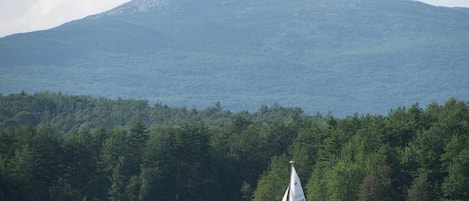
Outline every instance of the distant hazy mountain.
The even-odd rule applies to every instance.
[[[389,109],[418,102],[425,105],[432,101],[442,102],[453,96],[469,100],[469,9],[435,7],[409,0],[218,0],[135,0],[108,12],[78,20],[50,30],[9,36],[0,39],[0,93],[48,91],[109,97],[126,97],[147,99],[153,102],[160,101],[171,106],[204,107],[213,105],[218,101],[229,110],[256,110],[263,104],[278,103],[285,106],[297,106],[310,113],[331,111],[336,115],[347,115],[355,113],[386,113]]]

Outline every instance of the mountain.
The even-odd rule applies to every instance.
[[[469,99],[469,13],[469,9],[436,7],[409,0],[303,0],[290,1],[269,0],[134,0],[110,11],[68,23],[53,29],[9,36],[0,39],[0,93],[52,91],[112,98],[117,97],[147,99],[153,102],[160,101],[171,106],[208,107],[219,101],[223,107],[232,110],[256,110],[263,104],[269,105],[276,103],[288,106],[297,106],[309,113],[332,111],[334,115],[341,116],[356,113],[373,113],[384,114],[391,108],[416,103],[427,104],[433,101],[441,102],[451,97]]]

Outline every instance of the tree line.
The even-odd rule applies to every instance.
[[[469,103],[452,98],[442,105],[432,103],[423,108],[416,104],[391,110],[387,115],[358,114],[338,119],[331,114],[304,114],[300,108],[289,108],[278,105],[262,106],[255,112],[233,112],[223,109],[219,102],[205,109],[172,108],[159,102],[152,106],[146,100],[97,98],[86,96],[76,96],[45,92],[34,94],[20,93],[0,96],[0,200],[78,200],[111,200],[217,200],[250,201],[281,200],[289,178],[289,160],[295,160],[308,200],[410,200],[469,200]]]

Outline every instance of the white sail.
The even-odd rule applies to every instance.
[[[299,177],[294,167],[294,162],[292,161],[290,161],[291,167],[291,174],[289,186],[288,186],[286,191],[282,199],[282,201],[306,201],[304,194]]]
[[[292,163],[291,169],[290,188],[289,186],[290,191],[289,196],[289,201],[305,201],[305,198],[300,179]]]
[[[289,186],[288,186],[284,195],[282,199],[282,201],[287,201],[289,192]]]

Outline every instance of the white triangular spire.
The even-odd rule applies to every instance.
[[[294,167],[294,161],[290,161],[291,166],[291,170],[290,183],[284,196],[282,200],[283,201],[287,201],[287,197],[288,197],[288,201],[306,201],[302,187],[299,176],[298,175]]]

